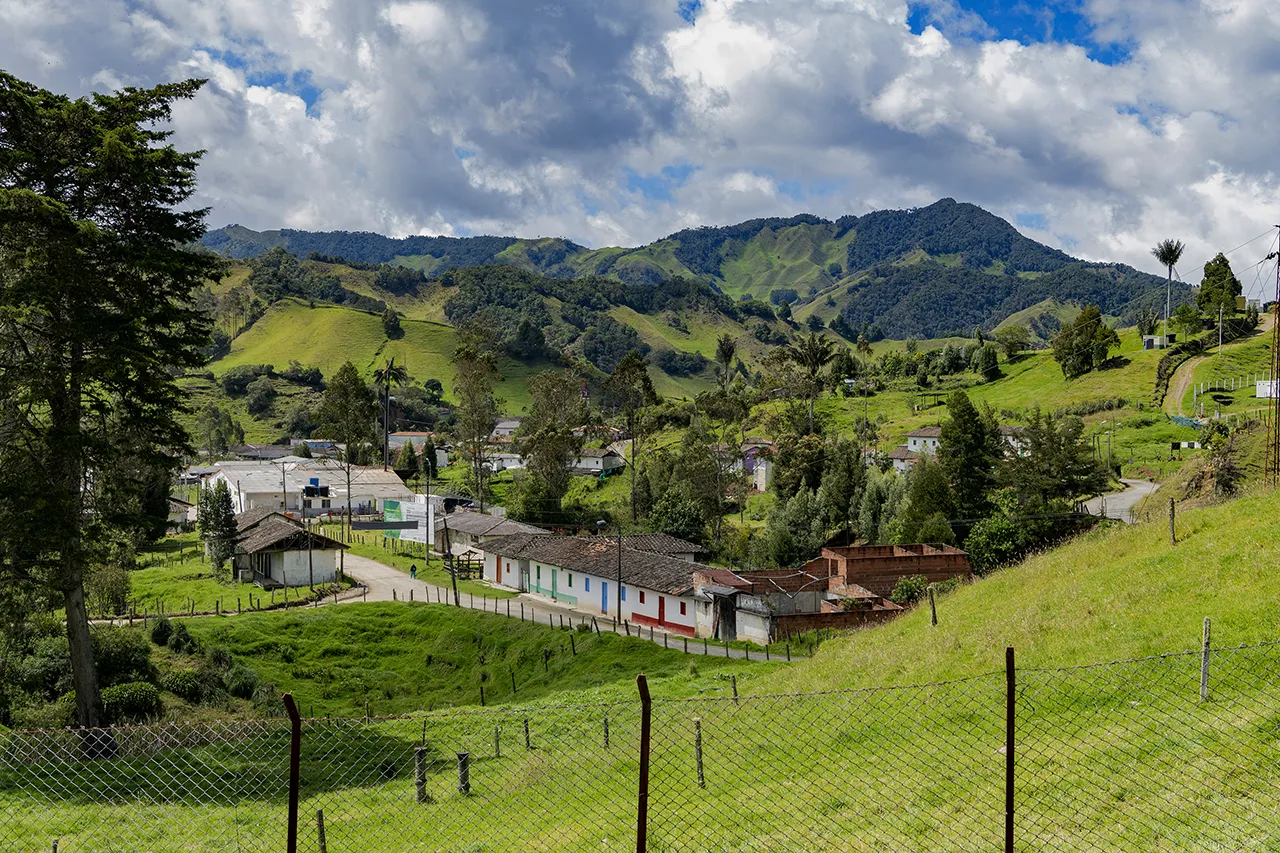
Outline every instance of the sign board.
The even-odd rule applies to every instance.
[[[395,529],[384,528],[385,537],[431,545],[435,545],[434,516],[434,508],[430,502],[422,503],[392,500],[383,500],[383,522],[415,522],[414,526]]]

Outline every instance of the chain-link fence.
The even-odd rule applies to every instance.
[[[292,831],[299,851],[330,853],[418,850],[485,851],[988,851],[1016,850],[1280,851],[1280,643],[1168,655],[1068,669],[1015,669],[945,683],[784,695],[736,695],[730,689],[696,698],[519,708],[473,708],[402,717],[171,725],[79,732],[9,733],[0,767],[0,849],[26,852],[57,851],[289,851]]]

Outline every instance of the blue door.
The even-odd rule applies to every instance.
[[[608,586],[606,581],[601,583],[602,602],[601,607],[602,613],[608,614]]]

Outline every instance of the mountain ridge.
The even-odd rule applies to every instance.
[[[371,232],[279,230],[258,232],[235,224],[206,234],[203,245],[231,258],[251,258],[278,246],[300,257],[315,255],[367,264],[400,264],[437,278],[447,270],[503,263],[551,278],[611,277],[627,284],[653,284],[676,277],[698,278],[729,297],[790,303],[804,320],[814,315],[826,325],[840,316],[850,329],[867,331],[874,337],[938,337],[997,325],[1009,316],[1046,300],[1098,304],[1106,314],[1131,319],[1139,307],[1163,296],[1164,280],[1126,265],[1085,261],[1030,239],[1006,221],[975,205],[945,198],[923,208],[877,211],[830,220],[812,214],[754,219],[731,225],[682,229],[644,246],[589,248],[563,238],[524,238],[488,235],[470,237],[418,236],[392,238]],[[1188,299],[1191,289],[1175,284],[1177,301]]]

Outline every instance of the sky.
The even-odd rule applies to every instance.
[[[1024,234],[1085,258],[1123,262],[1161,273],[1148,251],[1161,238],[1182,239],[1189,245],[1178,273],[1196,283],[1204,260],[1263,234],[1280,220],[1280,48],[1280,4],[1270,0],[1058,0],[1006,3],[989,0],[609,0],[0,0],[0,68],[48,89],[76,95],[197,76],[210,81],[196,98],[174,109],[175,144],[205,150],[198,202],[211,207],[210,226],[366,230],[389,234],[562,236],[588,246],[639,245],[683,228],[807,212],[828,217],[921,206],[945,196],[978,204],[1014,223]],[[1267,253],[1269,234],[1230,255],[1234,266],[1245,269]]]

